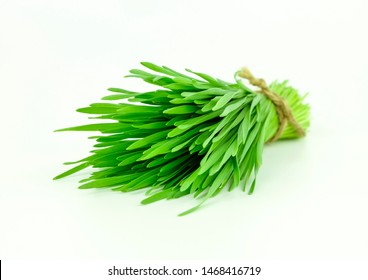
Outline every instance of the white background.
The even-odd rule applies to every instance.
[[[306,1],[90,1],[74,0],[58,1],[36,0],[30,1],[0,0],[0,89],[1,99],[0,258],[85,259],[244,259],[343,260],[368,259],[367,113],[368,79],[367,0],[337,1],[318,0]],[[263,166],[260,171],[254,195],[250,196],[240,191],[222,193],[199,211],[184,217],[175,216],[197,203],[191,197],[144,206],[139,205],[144,193],[119,193],[106,190],[77,190],[77,182],[83,174],[55,182],[51,178],[65,170],[61,163],[81,158],[87,154],[93,142],[83,133],[52,133],[54,129],[86,123],[86,116],[74,110],[97,101],[107,93],[106,89],[111,86],[138,89],[142,83],[121,78],[132,68],[139,67],[139,61],[150,61],[180,70],[186,67],[232,81],[233,73],[245,64],[257,75],[268,80],[287,79],[302,92],[309,92],[308,101],[312,108],[312,123],[307,137],[301,140],[275,143],[265,148]]]

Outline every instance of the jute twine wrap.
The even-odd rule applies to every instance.
[[[279,125],[278,129],[275,134],[268,142],[273,142],[279,139],[287,124],[289,123],[292,125],[299,137],[305,136],[305,131],[296,120],[292,113],[291,109],[285,100],[281,96],[274,92],[267,86],[266,82],[262,79],[255,78],[249,70],[245,66],[239,71],[238,76],[248,80],[250,84],[261,89],[257,92],[262,94],[268,98],[275,106],[278,115]]]

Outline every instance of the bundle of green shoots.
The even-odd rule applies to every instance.
[[[114,94],[101,98],[107,102],[92,104],[76,111],[96,115],[94,119],[101,119],[100,123],[65,128],[57,131],[92,131],[99,132],[100,136],[93,136],[97,142],[90,155],[78,161],[65,163],[78,165],[54,178],[56,179],[64,177],[91,166],[96,169],[89,177],[81,181],[80,189],[101,188],[111,188],[116,191],[127,192],[147,188],[147,196],[141,203],[148,204],[159,200],[178,198],[190,194],[200,200],[196,206],[180,214],[185,215],[195,210],[208,199],[218,194],[225,188],[229,190],[239,187],[251,194],[254,190],[257,174],[262,162],[262,153],[265,143],[271,139],[278,130],[279,118],[274,104],[264,95],[244,84],[237,71],[234,83],[228,83],[205,74],[187,70],[188,76],[166,67],[145,62],[141,64],[155,73],[132,69],[127,77],[139,78],[148,83],[158,86],[158,89],[147,92],[135,92],[118,88],[108,89]],[[268,88],[283,98],[287,103],[295,119],[304,130],[308,129],[310,109],[298,92],[285,82],[272,82]],[[300,137],[289,123],[283,130],[278,139],[287,139]]]

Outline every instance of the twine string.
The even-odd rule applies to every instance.
[[[287,103],[282,97],[270,89],[267,85],[264,79],[259,78],[255,78],[251,72],[245,66],[239,71],[238,76],[248,80],[250,84],[259,88],[261,90],[256,93],[260,93],[267,97],[274,105],[278,116],[279,124],[278,130],[276,132],[273,136],[268,142],[272,142],[277,141],[283,132],[285,128],[288,123],[293,126],[298,136],[301,137],[305,135],[305,131],[301,126],[296,120],[289,105]]]

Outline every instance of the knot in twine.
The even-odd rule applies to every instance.
[[[276,109],[278,117],[279,123],[278,129],[275,134],[268,142],[273,142],[279,139],[287,124],[290,123],[293,127],[299,137],[305,136],[305,132],[304,130],[294,117],[290,107],[284,99],[279,95],[273,91],[267,86],[266,82],[262,79],[255,78],[249,70],[245,66],[238,72],[238,76],[248,80],[250,84],[261,89],[256,93],[260,93],[267,97],[274,105]]]

